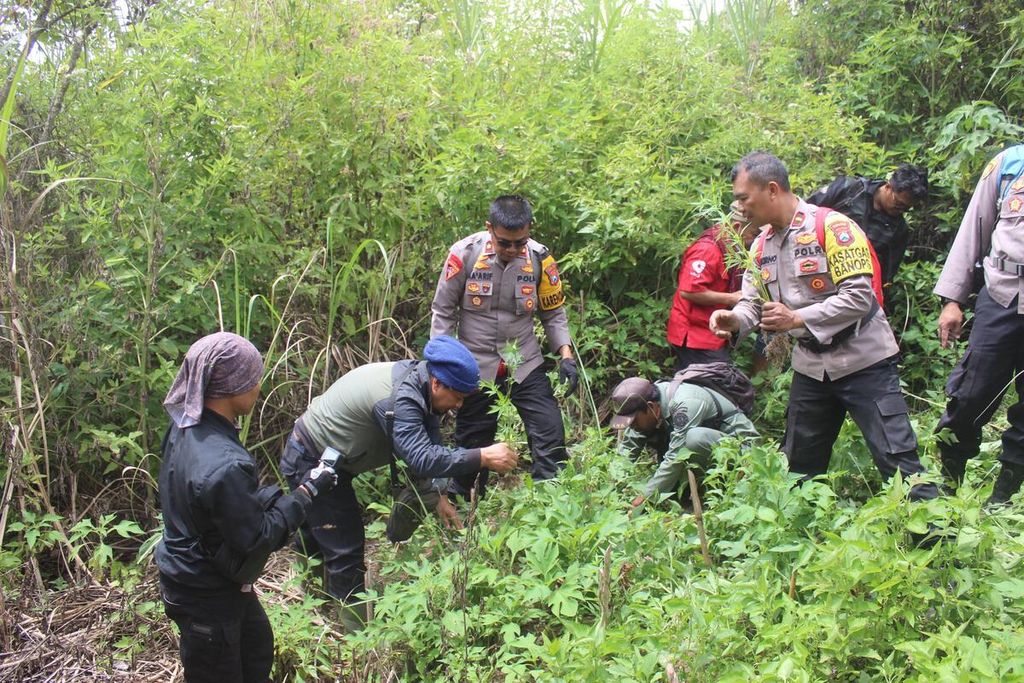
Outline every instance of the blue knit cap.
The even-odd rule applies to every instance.
[[[479,388],[480,376],[478,364],[470,351],[458,340],[450,336],[443,335],[432,339],[425,345],[424,354],[430,374],[444,385],[461,393],[473,393]]]

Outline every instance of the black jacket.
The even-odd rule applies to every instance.
[[[891,284],[902,262],[908,243],[909,233],[905,219],[901,216],[894,217],[874,209],[873,205],[875,193],[884,184],[885,180],[873,180],[858,176],[839,176],[831,184],[808,197],[806,201],[815,205],[827,207],[843,213],[857,223],[865,233],[877,253],[882,272],[882,280],[885,285]]]
[[[311,500],[302,490],[285,496],[277,486],[260,487],[256,463],[240,442],[235,427],[214,411],[204,410],[199,424],[185,429],[172,425],[164,437],[159,487],[165,532],[155,551],[155,561],[161,574],[178,585],[209,591],[237,590],[241,584],[253,582],[262,571],[270,554],[281,547],[304,519]]]
[[[450,448],[443,445],[439,416],[432,411],[430,403],[430,376],[427,363],[420,361],[402,361],[396,363],[392,373],[393,389],[391,396],[374,404],[373,415],[378,425],[392,441],[394,455],[408,465],[417,478],[449,477],[477,472],[480,468],[480,448]],[[387,413],[390,409],[394,411],[393,424],[389,429]]]

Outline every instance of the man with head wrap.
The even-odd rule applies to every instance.
[[[481,448],[448,448],[442,445],[439,417],[460,407],[465,397],[479,389],[480,372],[474,357],[464,345],[447,335],[433,338],[424,349],[424,360],[374,363],[355,368],[337,380],[326,392],[314,399],[296,423],[281,457],[281,471],[293,487],[299,484],[328,448],[340,451],[336,467],[339,477],[337,488],[314,502],[302,531],[306,551],[323,555],[325,592],[347,603],[340,614],[349,629],[358,628],[365,619],[365,608],[358,595],[364,590],[364,532],[361,509],[351,483],[355,475],[395,463],[396,456],[407,465],[416,484],[400,494],[388,523],[388,539],[397,542],[409,539],[425,509],[434,508],[446,525],[462,525],[455,510],[442,491],[447,491],[447,478],[478,471],[482,467],[503,473],[517,466],[517,455],[507,444],[499,443]]]
[[[259,351],[247,340],[232,333],[217,333],[204,337],[192,345],[163,404],[173,421],[164,438],[159,487],[165,532],[154,553],[166,614],[181,628],[180,649],[186,681],[252,682],[269,680],[273,656],[273,632],[252,586],[264,567],[271,552],[280,548],[303,521],[314,497],[333,487],[336,476],[329,467],[314,468],[291,495],[284,495],[278,486],[259,487],[257,465],[238,438],[236,419],[251,412],[259,394],[263,365]]]

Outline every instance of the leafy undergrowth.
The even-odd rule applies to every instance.
[[[343,641],[345,679],[354,680],[632,680],[745,681],[1024,680],[1024,584],[1020,506],[985,515],[971,477],[958,496],[918,505],[905,501],[905,483],[895,481],[864,501],[838,498],[845,475],[796,487],[779,452],[763,445],[740,453],[728,444],[718,448],[715,469],[708,474],[704,517],[713,566],[705,566],[694,518],[669,499],[629,517],[627,501],[646,468],[613,453],[607,438],[595,433],[573,448],[573,461],[557,482],[494,490],[481,503],[468,530],[450,536],[431,525],[399,549],[382,544],[376,556],[379,592],[371,591],[375,617],[366,630]],[[945,529],[948,541],[926,550],[915,548],[908,532],[926,533],[932,525]]]

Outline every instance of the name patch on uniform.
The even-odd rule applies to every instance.
[[[770,265],[775,263],[778,259],[778,254],[770,254],[772,255],[763,256],[759,259],[758,264],[760,266]]]
[[[539,288],[540,306],[543,311],[552,310],[564,305],[564,295],[557,265],[553,257],[549,254],[543,260],[541,264],[545,277],[540,278]]]
[[[794,248],[793,252],[795,257],[797,258],[822,255],[823,250],[819,245],[815,244],[814,246],[807,246]]]
[[[450,280],[459,274],[463,268],[463,264],[460,258],[455,253],[450,253],[445,265],[444,273],[444,277],[446,281]]]

